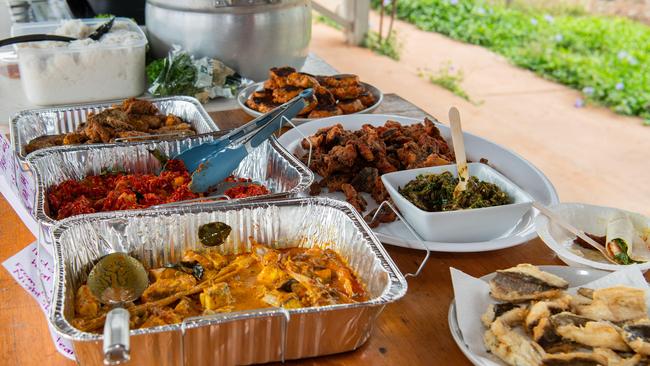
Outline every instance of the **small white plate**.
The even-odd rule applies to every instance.
[[[248,114],[254,117],[259,117],[264,113],[249,108],[245,103],[253,92],[263,89],[264,82],[258,82],[245,88],[240,91],[237,97],[237,101],[240,107]],[[373,95],[376,101],[373,105],[363,110],[354,114],[372,113],[380,105],[383,100],[383,94],[379,89],[374,86],[364,82],[360,82],[366,89],[369,92]],[[291,120],[296,125],[315,120],[309,118],[295,118]]]
[[[478,161],[482,158],[488,159],[491,166],[533,197],[537,201],[549,206],[559,202],[558,196],[552,184],[545,175],[529,162],[517,154],[499,145],[470,133],[464,133],[465,146],[468,160]],[[300,143],[304,136],[312,135],[319,129],[339,123],[347,130],[359,130],[365,124],[376,126],[383,126],[387,120],[391,120],[407,125],[418,123],[422,123],[422,119],[376,114],[354,114],[316,120],[305,123],[284,133],[278,140],[289,152],[294,153],[301,148]],[[425,241],[423,245],[429,250],[441,252],[478,252],[495,250],[511,247],[529,241],[537,236],[534,225],[535,210],[529,210],[512,230],[495,239],[489,241],[458,243]],[[416,240],[401,221],[397,221],[390,223],[382,224],[373,230],[381,242],[408,248],[422,249],[422,245]],[[451,138],[450,130],[448,126],[436,123],[443,137],[449,142]],[[366,213],[378,206],[370,196],[363,193],[368,205]],[[345,196],[340,192],[322,194],[325,196],[345,201]]]
[[[605,276],[610,273],[608,272],[596,269],[585,269],[563,266],[557,266],[548,265],[544,266],[537,266],[542,270],[558,276],[569,282],[569,287],[574,287],[583,285]],[[465,356],[476,366],[485,366],[484,363],[481,363],[467,346],[463,338],[457,319],[455,301],[452,299],[448,314],[448,323],[452,337]],[[491,361],[498,365],[506,365],[505,363],[492,355]],[[495,276],[494,272],[485,276],[480,278],[487,282]],[[479,317],[475,321],[480,322]]]
[[[540,215],[535,219],[535,227],[538,234],[544,243],[558,255],[560,259],[568,265],[576,267],[588,267],[610,271],[619,270],[628,266],[612,264],[595,251],[592,256],[589,250],[578,248],[573,242],[575,235],[569,233],[550,221],[547,217]],[[639,214],[615,208],[576,203],[562,203],[549,207],[552,211],[576,227],[588,233],[601,236],[605,234],[608,219],[616,212],[625,212],[642,221],[645,217],[645,226],[650,228],[650,219]],[[650,262],[638,264],[642,271],[650,270]]]

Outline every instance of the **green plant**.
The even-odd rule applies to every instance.
[[[462,87],[461,84],[464,78],[463,72],[460,69],[456,70],[449,61],[441,65],[437,71],[433,72],[422,70],[418,70],[418,75],[429,80],[432,83],[442,87],[456,95],[466,100],[472,102],[469,96]]]
[[[402,45],[398,39],[396,31],[392,31],[389,35],[382,39],[377,32],[369,31],[366,36],[362,44],[362,46],[369,49],[378,54],[386,56],[399,62]]]
[[[482,0],[400,0],[397,4],[397,17],[412,23],[422,30],[439,32],[455,39],[485,47],[503,55],[516,65],[529,69],[547,78],[583,91],[588,100],[607,106],[621,114],[640,116],[646,119],[650,119],[650,27],[624,18],[589,15],[560,14],[554,15],[533,8],[525,10],[492,3]],[[379,7],[379,0],[372,0],[375,7]]]
[[[316,13],[313,17],[313,22],[318,23],[326,25],[338,30],[342,30],[343,28],[340,24],[336,22],[332,19],[324,15]]]

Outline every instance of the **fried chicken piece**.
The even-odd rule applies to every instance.
[[[345,195],[348,202],[360,212],[364,212],[366,208],[367,203],[363,197],[355,190],[353,186],[347,183],[341,184],[341,189]]]
[[[358,100],[367,108],[375,104],[376,100],[372,93],[365,91],[367,92],[365,92],[359,96]]]
[[[72,132],[65,134],[63,138],[63,145],[68,145],[81,144],[87,141],[87,137],[84,133],[76,132]]]
[[[342,185],[349,182],[352,176],[345,174],[347,175],[336,174],[338,175],[331,175],[323,180],[321,185],[325,185],[330,193],[331,192],[342,191]]]
[[[324,118],[341,115],[343,114],[341,110],[338,106],[328,106],[324,107],[318,106],[316,108],[309,113],[308,118],[316,119],[320,118]]]
[[[191,275],[181,271],[177,271],[173,278],[166,278],[158,280],[148,286],[141,297],[142,302],[148,302],[157,300],[171,295],[177,292],[189,290],[196,284],[196,279]]]
[[[288,85],[304,89],[309,88],[313,88],[319,85],[318,81],[311,75],[304,73],[299,72],[295,72],[288,75],[286,79],[286,82]]]
[[[151,115],[156,115],[160,113],[158,109],[152,102],[145,100],[133,98],[130,98],[123,101],[121,105],[115,105],[114,107],[121,109],[128,114]]]
[[[287,77],[291,74],[296,73],[296,70],[294,68],[286,66],[287,67],[274,67],[269,70],[269,79],[268,85],[264,84],[266,89],[272,89],[284,87],[287,85]]]
[[[164,126],[166,127],[170,127],[180,125],[184,123],[182,119],[181,119],[177,116],[172,114],[168,114],[164,119]],[[155,124],[155,123],[156,122],[148,121],[150,125]]]
[[[257,91],[252,94],[250,98],[246,100],[245,104],[250,108],[259,112],[265,113],[269,112],[275,108],[279,105],[273,101],[273,96],[272,91],[268,90],[263,90],[261,91]]]
[[[75,313],[77,317],[87,318],[91,318],[97,316],[99,312],[101,305],[99,301],[92,293],[90,289],[87,285],[82,285],[77,291],[75,295],[75,301],[74,305]]]
[[[124,139],[129,139],[126,141],[136,141],[141,139],[141,137],[150,135],[148,133],[137,131],[120,131],[115,134],[115,138],[111,141],[113,142],[117,139],[119,138]]]
[[[299,95],[303,89],[293,86],[289,85],[282,88],[277,88],[272,91],[273,102],[281,104],[288,102],[292,99]]]
[[[338,103],[339,108],[342,110],[343,114],[351,114],[359,112],[365,109],[365,107],[359,99],[353,99],[351,100],[343,100]]]
[[[158,307],[153,307],[150,311],[150,316],[142,323],[141,328],[159,326],[178,323],[182,322],[181,316],[177,314],[172,310],[166,307],[162,308]]]
[[[397,217],[396,213],[388,207],[384,206],[374,220],[375,221],[371,220],[379,208],[376,208],[369,212],[364,218],[367,224],[372,228],[378,227],[380,223],[387,223],[395,221]],[[381,202],[380,200],[376,202]]]
[[[347,85],[349,86],[344,86],[329,88],[328,89],[336,98],[340,100],[349,99],[356,99],[360,97],[366,90],[360,85]]]
[[[336,100],[333,94],[327,89],[321,86],[317,86],[319,87],[314,88],[314,94],[317,99],[318,99],[319,103],[318,105],[321,107],[334,106],[336,105]]]
[[[320,194],[322,190],[322,188],[320,184],[320,182],[314,182],[310,185],[309,194],[312,196],[316,196]]]
[[[377,168],[371,167],[364,167],[358,172],[350,182],[350,183],[357,191],[362,192],[372,193],[375,188],[375,184],[378,177],[379,179],[379,173]]]
[[[380,203],[388,199],[389,195],[387,191],[384,186],[380,176],[376,176],[374,186],[371,191],[371,195],[375,201],[375,202]]]
[[[359,85],[359,76],[352,74],[338,74],[340,75],[326,76],[319,76],[316,78],[319,83],[324,86],[329,87],[339,87],[354,86]]]
[[[44,135],[35,138],[29,141],[29,142],[25,147],[25,153],[28,154],[34,151],[45,148],[62,145],[64,140],[64,135]]]
[[[355,164],[357,156],[357,152],[353,144],[347,144],[343,146],[338,145],[333,147],[328,155],[324,156],[323,161],[325,164],[325,169],[324,174],[318,173],[324,177],[336,172],[347,171]]]
[[[307,115],[318,105],[318,101],[316,97],[312,96],[308,101],[308,103],[298,114],[299,116],[303,116]]]

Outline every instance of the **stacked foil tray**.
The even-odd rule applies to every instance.
[[[178,203],[171,206],[78,215],[60,221],[50,215],[47,199],[47,189],[68,179],[80,179],[115,167],[130,173],[155,173],[161,170],[161,164],[148,150],[156,149],[169,156],[224,135],[194,98],[176,97],[151,100],[164,113],[172,113],[192,123],[199,134],[191,137],[112,144],[95,144],[52,147],[24,155],[24,146],[32,139],[41,135],[71,132],[85,120],[87,113],[99,111],[121,101],[90,105],[69,106],[21,112],[12,119],[12,144],[23,171],[33,175],[35,182],[34,215],[41,227],[38,244],[54,254],[56,264],[55,289],[50,322],[61,336],[72,340],[77,361],[81,364],[102,364],[102,335],[82,332],[70,324],[74,311],[74,292],[84,281],[93,263],[103,255],[116,251],[128,252],[151,268],[178,261],[184,250],[200,246],[196,233],[200,224],[217,220],[225,222],[234,228],[227,242],[218,249],[227,254],[250,251],[250,238],[275,248],[320,246],[334,249],[343,257],[367,287],[371,299],[362,303],[346,304],[290,310],[272,308],[189,318],[178,324],[131,330],[131,365],[229,365],[262,363],[332,354],[356,349],[368,339],[374,322],[385,305],[402,297],[407,289],[406,281],[362,218],[353,207],[344,202],[319,198],[301,198],[314,180],[314,174],[300,161],[281,146],[273,137],[252,152],[232,174],[263,183],[272,193],[268,195],[230,201]]]
[[[147,269],[179,261],[184,250],[199,247],[197,233],[199,225],[215,221],[222,221],[234,228],[225,244],[217,248],[221,254],[235,254],[251,251],[249,237],[274,248],[299,247],[328,247],[338,252],[366,286],[370,299],[364,302],[287,310],[272,308],[191,318],[177,324],[131,330],[131,362],[135,365],[241,365],[303,358],[338,353],[356,349],[369,338],[375,320],[386,304],[396,301],[406,293],[406,281],[360,215],[347,203],[324,198],[299,198],[276,201],[232,203],[226,205],[210,204],[139,211],[124,211],[72,217],[59,223],[54,230],[56,262],[54,304],[50,319],[57,331],[73,342],[79,364],[102,364],[102,335],[78,331],[70,322],[74,314],[74,291],[83,283],[92,264],[103,255],[116,251],[128,252],[143,262]]]

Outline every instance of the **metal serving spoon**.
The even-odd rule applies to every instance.
[[[7,38],[0,41],[0,47],[18,43],[22,43],[44,41],[52,41],[71,42],[79,39],[65,36],[45,34],[29,34]],[[113,25],[116,17],[114,17],[97,27],[94,32],[90,34],[87,38],[97,41],[105,34],[109,32]]]
[[[104,365],[118,365],[130,361],[129,324],[130,316],[129,311],[124,308],[124,304],[138,299],[146,289],[149,283],[147,272],[141,262],[125,253],[117,252],[103,256],[92,269],[87,280],[87,284],[93,294],[103,303],[113,307],[107,315],[104,327],[103,351],[104,353]]]

